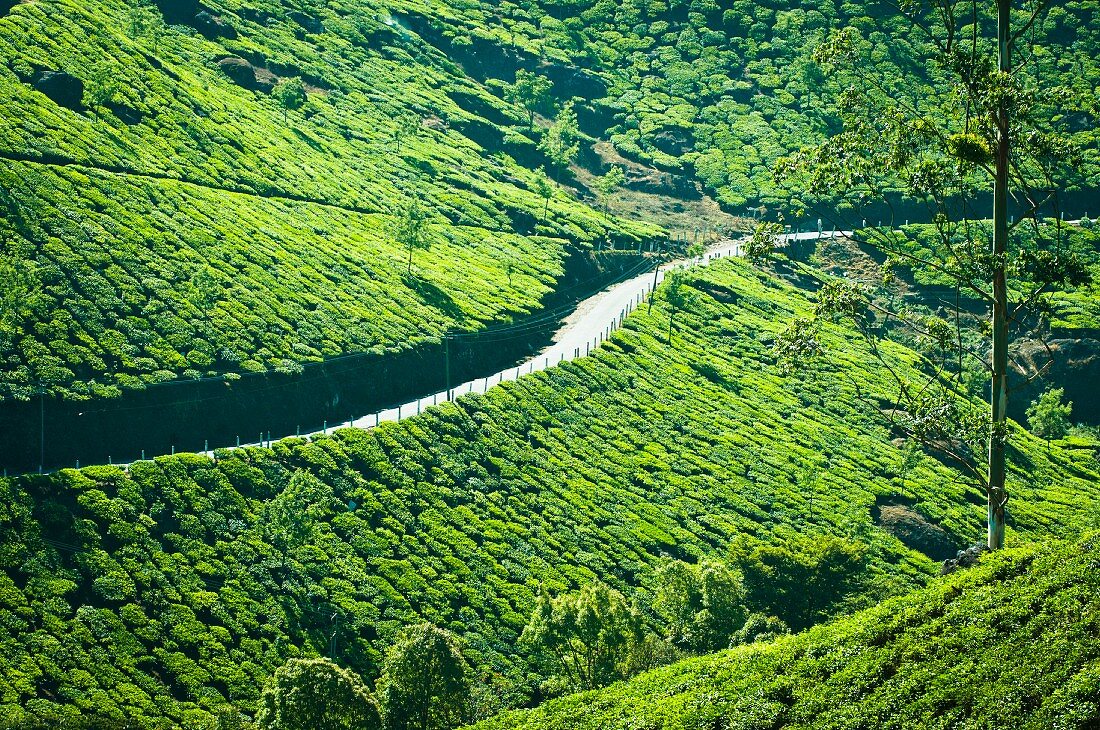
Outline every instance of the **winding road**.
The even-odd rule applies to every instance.
[[[469,393],[485,393],[494,386],[590,354],[615,330],[621,326],[626,317],[651,294],[655,282],[659,284],[669,270],[694,265],[706,265],[718,259],[742,255],[743,240],[725,239],[711,246],[699,258],[674,260],[663,265],[655,272],[651,270],[616,284],[582,301],[564,321],[545,349],[524,362],[493,374],[454,385],[451,389],[428,394],[418,399],[353,420],[329,425],[320,431],[301,435],[310,437],[349,427],[369,429],[386,422],[395,422],[418,414],[429,408]],[[784,235],[784,242],[851,236],[850,230],[831,233],[810,232]],[[269,446],[277,437],[260,442],[241,444],[241,448],[249,446]],[[203,453],[212,456],[213,450]]]

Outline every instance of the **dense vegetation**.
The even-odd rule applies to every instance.
[[[840,90],[812,59],[812,52],[832,30],[851,26],[862,36],[874,82],[927,110],[939,102],[933,87],[938,71],[924,66],[918,41],[890,3],[863,3],[811,0],[795,3],[765,0],[724,3],[711,0],[516,0],[490,4],[424,1],[451,52],[501,48],[522,58],[579,64],[604,75],[610,90],[596,107],[593,125],[608,121],[606,135],[623,154],[696,176],[725,204],[739,210],[749,204],[784,209],[803,191],[785,189],[772,178],[775,160],[838,129],[834,101]],[[1066,89],[1049,113],[1055,123],[1076,134],[1087,155],[1072,186],[1095,190],[1099,171],[1092,94],[1100,76],[1092,51],[1100,41],[1100,23],[1094,2],[1061,2],[1033,38],[1038,48],[1028,67],[1048,90]]]
[[[543,677],[535,657],[517,644],[542,586],[556,596],[599,579],[645,606],[652,605],[655,577],[667,558],[737,557],[831,535],[858,544],[867,568],[863,589],[842,605],[856,608],[926,582],[939,565],[902,543],[930,549],[887,517],[905,514],[910,524],[961,547],[982,533],[982,495],[934,459],[893,443],[875,408],[853,396],[857,385],[872,399],[882,377],[856,333],[834,324],[822,328],[825,351],[805,379],[787,378],[775,367],[771,344],[791,317],[813,309],[812,294],[738,260],[690,272],[682,281],[671,346],[665,344],[670,312],[663,297],[649,314],[642,308],[594,355],[371,431],[347,430],[311,441],[288,439],[268,448],[220,452],[216,461],[187,454],[134,464],[130,469],[96,467],[0,481],[0,715],[13,724],[130,718],[137,725],[199,726],[227,703],[254,714],[264,682],[290,657],[328,655],[371,682],[379,674],[384,653],[403,627],[425,620],[461,636],[483,712],[536,700]],[[1010,540],[1075,531],[1097,519],[1098,478],[1093,451],[1046,443],[1014,428]],[[903,368],[918,355],[894,346],[888,352]],[[656,612],[643,612],[646,625],[658,626]]]
[[[569,252],[606,239],[633,248],[656,228],[616,221],[579,202],[535,171],[537,135],[525,127],[522,109],[486,92],[434,49],[386,22],[378,8],[355,2],[331,3],[306,15],[296,3],[266,3],[261,11],[228,1],[205,4],[227,29],[206,37],[187,25],[166,25],[156,8],[122,0],[45,0],[13,6],[0,20],[0,206],[0,400],[28,397],[40,387],[71,398],[101,397],[175,378],[273,369],[294,372],[304,363],[351,352],[386,352],[532,310],[554,286]],[[433,249],[406,272],[404,247],[395,237],[397,215],[413,197],[428,211],[425,241]],[[225,57],[239,59],[259,80],[297,80],[306,94],[287,106],[258,86],[246,89],[227,75]],[[47,70],[66,70],[83,81],[84,97],[59,103],[34,85]]]
[[[507,714],[480,725],[484,730],[561,728],[656,727],[673,729],[706,727],[757,728],[949,727],[1090,728],[1100,716],[1100,585],[1100,536],[1095,533],[1080,542],[1037,544],[984,556],[977,567],[939,580],[923,590],[800,635],[679,663],[604,690],[570,696],[529,712]]]

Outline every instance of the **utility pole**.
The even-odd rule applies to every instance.
[[[658,282],[659,267],[662,259],[662,252],[658,252],[657,258],[654,271],[654,280],[648,305],[647,314],[651,313],[652,309],[653,301]]]

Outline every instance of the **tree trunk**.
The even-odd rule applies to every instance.
[[[1009,153],[1009,113],[1003,102],[997,112],[998,142],[994,191],[993,290],[991,414],[991,429],[989,446],[987,497],[988,501],[988,547],[995,550],[1003,547],[1005,526],[1006,478],[1006,450],[1005,446],[1008,398],[1008,297],[1005,269],[1005,257],[1008,241],[1007,200]],[[1002,73],[1010,73],[1010,22],[1011,0],[998,0],[998,22],[999,68]]]

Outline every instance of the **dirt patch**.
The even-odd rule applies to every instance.
[[[907,504],[888,504],[876,505],[874,519],[876,524],[899,539],[906,546],[924,554],[935,561],[944,561],[956,555],[957,547],[949,534],[940,527],[930,522],[922,515]]]

